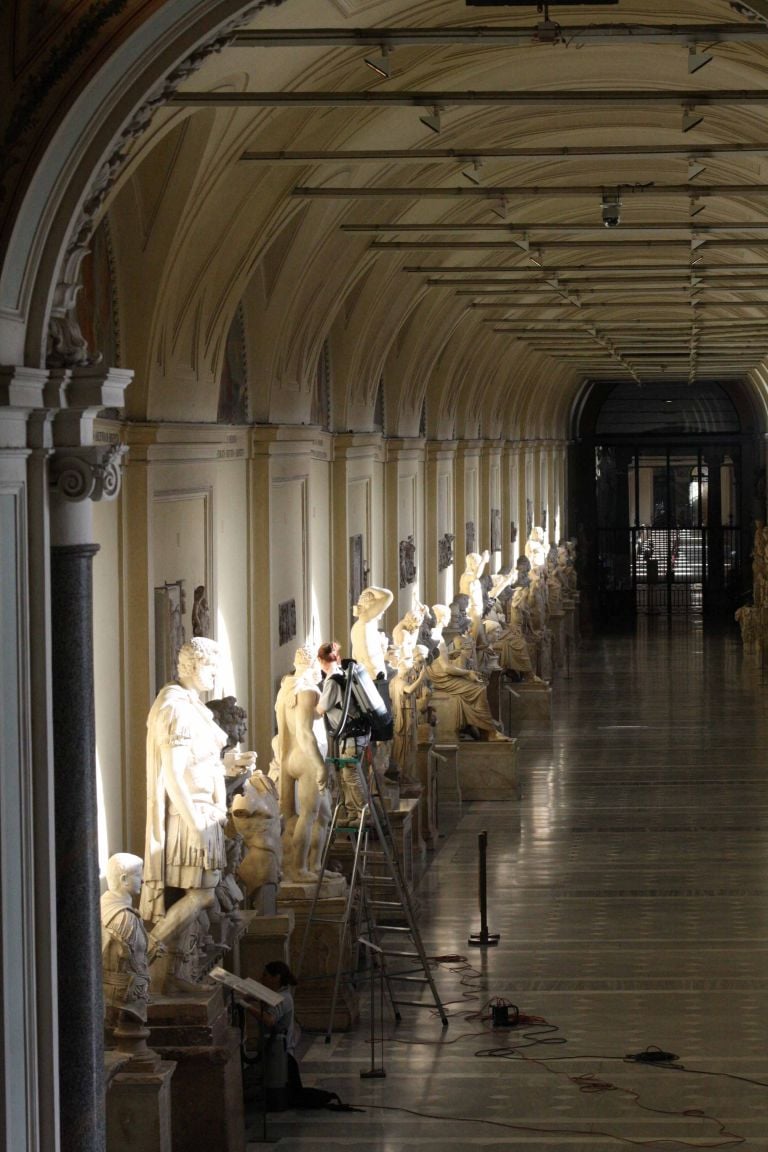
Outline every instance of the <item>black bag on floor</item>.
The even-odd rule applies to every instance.
[[[357,1111],[343,1103],[337,1093],[317,1088],[303,1087],[297,1061],[291,1054],[287,1054],[287,1076],[289,1107],[299,1109],[319,1109],[323,1108],[344,1111]]]

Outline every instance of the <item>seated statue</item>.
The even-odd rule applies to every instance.
[[[310,868],[313,827],[321,810],[321,793],[327,785],[327,767],[318,745],[314,729],[316,706],[320,697],[320,669],[314,652],[305,646],[296,651],[294,673],[283,677],[276,701],[277,735],[274,747],[280,782],[279,788],[281,812],[284,820],[283,849],[285,879],[299,882],[312,882],[318,879],[318,872]]]
[[[500,624],[490,640],[491,647],[498,653],[499,661],[503,669],[518,674],[523,681],[538,681],[524,633],[524,627],[522,615],[522,601],[525,594],[523,589],[518,589],[513,594],[507,605],[507,627]]]
[[[167,948],[166,972],[153,966],[153,986],[165,992],[198,992],[201,981],[197,943],[197,927],[200,917],[215,905],[217,887],[227,863],[223,825],[227,818],[225,779],[221,756],[227,738],[200,697],[213,689],[218,660],[218,645],[208,638],[196,637],[182,646],[178,660],[178,683],[167,683],[157,696],[147,719],[147,821],[144,883],[141,896],[141,915],[151,926],[151,938]]]
[[[486,686],[480,675],[466,665],[466,651],[459,640],[459,647],[449,649],[441,639],[436,655],[429,666],[429,677],[434,691],[444,693],[456,701],[458,716],[458,729],[475,730],[481,740],[506,740],[493,718],[488,701]],[[437,627],[441,629],[449,609],[443,605],[434,605],[433,611],[438,621]]]
[[[144,1024],[147,1018],[150,982],[149,963],[153,958],[153,953],[145,927],[133,900],[141,892],[143,863],[140,857],[127,853],[116,853],[109,858],[106,871],[107,889],[101,897],[100,910],[102,933],[102,956],[104,997],[107,1024],[113,1026],[122,1024],[126,1018]]]

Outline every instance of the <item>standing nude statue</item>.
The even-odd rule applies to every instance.
[[[318,873],[310,869],[313,827],[321,810],[321,793],[327,785],[327,768],[313,729],[319,697],[320,669],[314,653],[306,646],[295,652],[295,672],[283,678],[276,700],[277,736],[274,743],[275,761],[279,769],[281,810],[285,823],[283,841],[285,879],[300,882],[312,882],[318,879]]]

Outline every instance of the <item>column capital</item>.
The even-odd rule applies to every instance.
[[[115,499],[120,491],[122,472],[122,459],[129,449],[123,443],[91,445],[76,448],[65,447],[56,450],[51,458],[50,471],[51,484],[66,501],[76,502],[90,499],[94,501]]]

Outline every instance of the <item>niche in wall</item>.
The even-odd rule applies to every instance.
[[[161,629],[155,639],[157,690],[175,675],[175,655],[180,639],[189,640],[193,636],[192,613],[194,588],[204,585],[211,610],[211,622],[216,620],[212,582],[212,491],[208,488],[157,492],[153,501],[153,575],[156,592],[156,605],[159,609],[159,590],[167,587],[169,600],[166,611],[160,609],[156,617],[156,629]],[[210,629],[215,634],[215,622]],[[168,627],[167,636],[164,630],[166,623]]]

